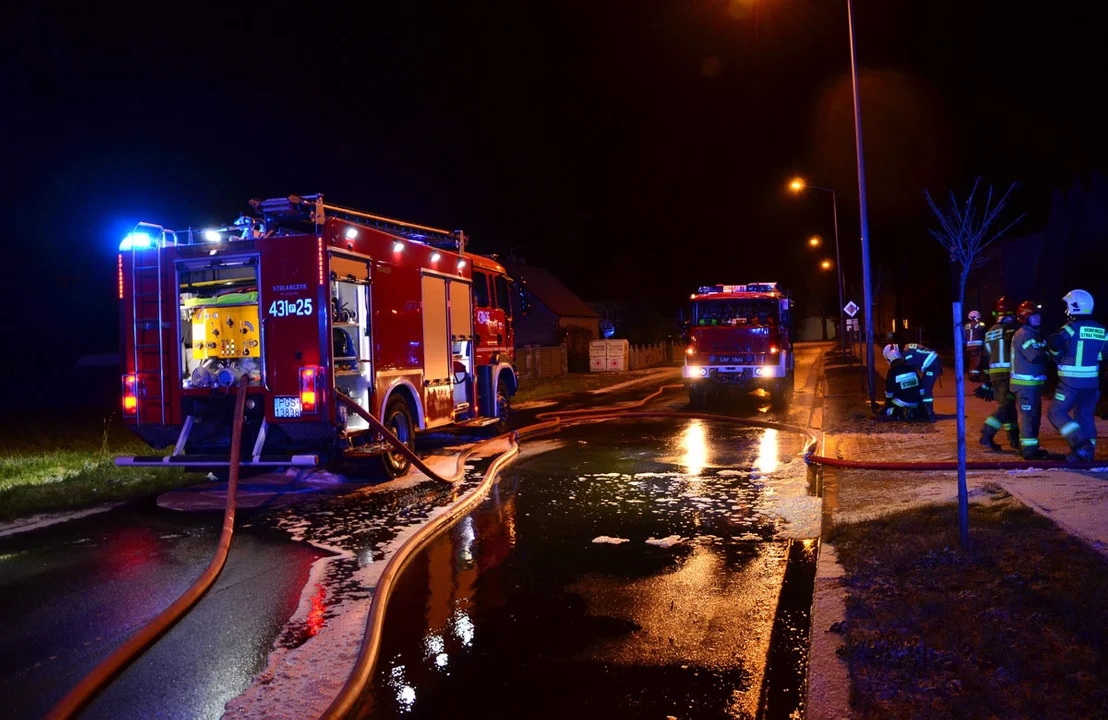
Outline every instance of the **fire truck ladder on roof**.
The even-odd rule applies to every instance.
[[[463,254],[467,237],[461,230],[452,231],[404,221],[353,209],[325,203],[322,194],[300,196],[292,195],[285,197],[262,200],[252,199],[249,204],[262,213],[268,226],[271,220],[311,220],[320,228],[329,216],[335,217],[351,222],[372,227],[411,240],[439,247],[450,247]]]
[[[154,242],[151,248],[143,248],[133,245],[131,249],[132,327],[133,363],[138,401],[136,408],[137,423],[153,423],[157,417],[163,426],[166,422],[165,333],[167,329],[164,317],[163,247],[166,243],[166,235],[171,236],[174,244],[177,240],[176,234],[159,226],[146,223],[139,223],[136,232],[141,228],[147,229]],[[155,402],[159,408],[160,416],[151,416],[148,405]],[[151,368],[151,360],[156,356],[156,369]],[[155,264],[141,264],[150,262],[152,255]],[[156,333],[156,339],[151,337],[151,333]]]

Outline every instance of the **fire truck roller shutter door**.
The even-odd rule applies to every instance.
[[[421,277],[423,342],[423,391],[427,427],[431,428],[452,422],[454,405],[453,399],[452,364],[449,324],[447,278],[425,274]]]

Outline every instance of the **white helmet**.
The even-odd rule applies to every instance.
[[[887,344],[883,350],[883,355],[887,362],[891,364],[895,359],[899,359],[901,356],[899,349],[895,344]]]
[[[1073,316],[1084,315],[1091,315],[1094,307],[1094,300],[1091,294],[1084,290],[1080,289],[1074,289],[1065,295],[1063,299],[1067,307],[1067,315]]]
[[[968,318],[971,320],[977,322],[981,320],[981,316],[980,312],[976,310],[969,311]]]

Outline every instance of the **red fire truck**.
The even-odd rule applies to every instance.
[[[781,405],[790,396],[793,388],[794,364],[790,302],[789,296],[778,288],[776,283],[756,283],[744,285],[701,286],[691,297],[691,315],[684,325],[688,343],[683,374],[693,407],[703,405],[707,397],[727,391],[749,391],[759,387],[768,390],[775,405]]]
[[[132,431],[154,448],[174,447],[168,456],[117,458],[118,465],[179,465],[217,469],[228,465],[235,386],[246,376],[248,385],[241,465],[248,467],[314,466],[338,459],[382,456],[386,470],[394,476],[406,472],[410,463],[350,407],[351,402],[378,419],[409,447],[418,432],[447,427],[478,427],[502,423],[517,385],[511,296],[514,286],[500,263],[465,251],[465,234],[410,223],[325,203],[322,194],[249,201],[255,212],[221,228],[178,232],[143,222],[121,243],[117,270],[121,315],[123,412]]]

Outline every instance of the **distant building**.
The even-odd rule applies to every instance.
[[[587,371],[589,341],[601,338],[600,316],[560,281],[544,269],[531,265],[517,258],[503,263],[508,272],[520,285],[526,308],[526,315],[517,308],[515,325],[516,345],[558,345],[565,342],[568,346],[570,370]]]

